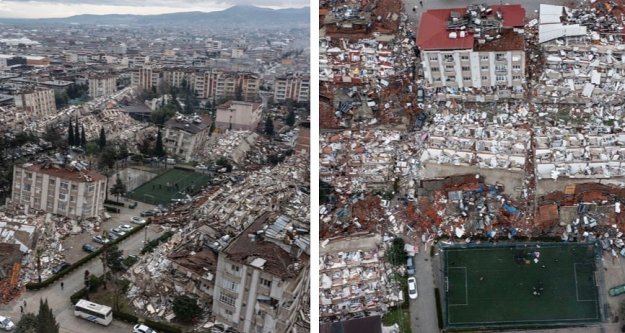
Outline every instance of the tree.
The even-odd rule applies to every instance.
[[[74,145],[76,146],[80,146],[81,144],[81,139],[78,122],[78,119],[76,119],[76,122],[74,128]]]
[[[86,139],[84,126],[81,126],[81,129],[80,144],[83,149],[86,149],[87,145]]]
[[[36,315],[32,313],[27,313],[23,315],[22,316],[20,320],[16,325],[15,332],[16,333],[36,333],[37,331],[38,320]]]
[[[75,145],[74,131],[71,119],[70,118],[68,129],[68,144],[70,147]]]
[[[106,260],[108,268],[115,273],[124,271],[124,267],[122,263],[123,259],[123,251],[118,248],[117,245],[113,244],[108,247],[106,256],[107,256]]]
[[[236,101],[243,101],[243,94],[242,83],[239,83],[235,88],[235,96],[234,96]]]
[[[119,174],[116,179],[116,182],[110,190],[110,193],[117,196],[117,200],[119,203],[119,197],[120,195],[124,195],[127,191],[126,185],[122,182],[121,177],[120,179]]]
[[[160,128],[159,129],[157,135],[155,147],[154,151],[154,155],[158,157],[164,157],[166,154],[163,144],[162,138],[162,134]]]
[[[322,205],[323,204],[327,203],[332,200],[331,197],[333,196],[334,190],[334,189],[331,184],[328,183],[323,181],[324,180],[319,180],[319,194],[320,196],[319,201]]]
[[[59,333],[59,324],[57,323],[51,308],[50,308],[46,299],[46,301],[40,300],[39,312],[37,316],[37,333]]]
[[[220,169],[225,167],[227,172],[231,172],[233,167],[232,166],[230,162],[224,157],[223,156],[216,160],[216,164]]]
[[[101,127],[99,139],[99,141],[98,143],[101,150],[106,146],[106,137],[105,132],[103,127]]]
[[[184,295],[174,297],[173,306],[173,310],[176,318],[183,322],[189,323],[195,318],[202,314],[202,309],[197,305],[197,300]]]
[[[289,108],[289,112],[285,121],[285,122],[288,126],[292,126],[295,124],[296,116],[295,118],[295,113],[293,108]]]
[[[271,136],[273,136],[274,132],[274,127],[272,119],[269,117],[267,117],[265,122],[265,126],[264,130],[266,135]]]
[[[386,250],[385,257],[388,262],[395,266],[405,265],[406,253],[404,249],[405,242],[402,238],[396,237],[398,238],[393,239],[391,246]]]

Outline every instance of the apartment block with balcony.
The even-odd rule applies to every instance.
[[[306,102],[310,100],[310,76],[297,73],[295,74],[291,74],[281,77],[276,77],[274,84],[274,95],[273,97],[275,101],[284,101],[288,99],[298,102]]]
[[[484,5],[471,5],[466,8],[460,8],[428,10],[423,14],[417,39],[417,44],[421,51],[421,61],[428,87],[439,93],[439,97],[448,97],[456,95],[464,89],[471,88],[477,94],[496,95],[500,97],[519,98],[523,97],[523,87],[525,80],[525,41],[523,33],[525,10],[519,5],[488,6]]]
[[[117,80],[116,76],[112,75],[97,75],[89,78],[89,96],[93,98],[99,98],[97,97],[107,96],[111,95],[117,91]]]
[[[243,333],[283,333],[290,332],[297,321],[299,310],[306,306],[306,297],[309,286],[309,249],[302,237],[298,236],[288,218],[284,216],[275,217],[273,213],[267,212],[262,215],[225,249],[219,253],[214,289],[213,312],[217,321],[228,325]]]
[[[12,201],[34,209],[65,216],[72,218],[89,218],[98,216],[103,213],[107,178],[94,171],[81,168],[74,168],[69,166],[24,164],[23,166],[15,166],[13,174],[12,195]]]
[[[246,101],[255,101],[259,99],[260,78],[255,74],[251,73],[237,72],[231,73],[219,71],[208,71],[201,74],[196,75],[194,87],[199,98],[206,99],[235,99],[239,88],[241,97]]]
[[[131,77],[131,85],[139,87],[141,89],[150,89],[153,87],[158,87],[161,81],[161,70],[157,68],[153,68],[150,66],[145,66],[141,68],[133,71]]]
[[[14,99],[16,107],[35,116],[47,116],[56,113],[57,111],[54,94],[54,90],[50,89],[36,89],[32,90],[25,90],[14,96]]]

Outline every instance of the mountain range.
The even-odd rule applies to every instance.
[[[185,12],[155,15],[135,15],[119,14],[93,15],[89,14],[73,16],[64,18],[28,19],[0,18],[0,23],[13,24],[73,24],[96,25],[161,26],[203,26],[209,28],[240,27],[261,28],[305,28],[309,26],[310,7],[282,9],[277,10],[252,6],[235,6],[221,11],[205,12]]]

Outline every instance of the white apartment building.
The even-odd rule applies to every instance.
[[[182,86],[182,82],[186,80],[187,84],[192,89],[194,89],[195,79],[195,73],[192,69],[182,68],[162,68],[162,81],[165,82],[171,86],[180,88]]]
[[[196,75],[194,87],[199,98],[206,99],[230,99],[235,98],[237,87],[240,87],[242,98],[247,101],[253,101],[259,98],[260,79],[256,74],[242,72],[230,73],[219,71],[208,71]]]
[[[274,101],[283,101],[287,99],[290,99],[297,102],[307,102],[310,98],[310,75],[302,75],[298,73],[294,74],[290,74],[282,77],[276,77],[274,84]]]
[[[260,122],[262,114],[262,105],[258,103],[254,103],[235,101],[230,101],[218,106],[216,110],[216,120],[215,127],[224,130],[245,130],[254,131]]]
[[[117,91],[117,80],[116,76],[112,75],[102,75],[89,78],[89,97],[96,98],[104,96],[109,96]]]
[[[168,153],[174,154],[186,162],[191,161],[197,149],[203,147],[209,138],[209,134],[211,121],[209,115],[205,115],[201,116],[197,115],[189,116],[179,114],[169,119],[165,124],[165,132],[163,138],[163,143]]]
[[[213,313],[218,321],[233,327],[239,332],[248,333],[283,333],[290,332],[296,322],[299,311],[303,306],[304,300],[309,284],[309,255],[297,240],[287,244],[284,239],[294,240],[284,234],[284,228],[289,219],[281,215],[274,224],[266,225],[272,218],[271,213],[265,213],[254,222],[218,256],[213,301]],[[276,238],[283,236],[282,241]]]
[[[154,69],[150,66],[146,66],[132,72],[131,79],[131,85],[136,86],[142,89],[150,89],[153,87],[158,87],[160,83],[160,69]]]
[[[417,44],[420,49],[424,76],[430,89],[446,87],[453,91],[465,88],[485,88],[510,91],[513,97],[522,97],[523,87],[525,80],[525,42],[523,33],[525,10],[519,5],[506,5],[494,6],[472,5],[466,8],[438,9],[426,11],[421,18],[419,31],[417,37]]]
[[[45,116],[53,114],[57,112],[56,104],[55,103],[54,90],[50,89],[38,89],[36,90],[30,90],[24,91],[14,96],[14,99],[16,107],[25,111],[35,116]]]
[[[75,218],[85,218],[96,217],[103,212],[106,193],[106,177],[92,170],[81,170],[65,167],[25,164],[21,166],[14,166],[12,193],[12,201],[34,209]]]

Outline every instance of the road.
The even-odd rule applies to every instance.
[[[84,285],[83,278],[85,270],[89,270],[92,274],[102,275],[102,261],[96,258],[88,263],[84,266],[68,274],[63,279],[47,288],[35,291],[27,291],[17,300],[7,305],[0,306],[0,313],[9,317],[15,322],[19,321],[20,316],[20,307],[25,300],[27,305],[24,312],[38,312],[38,304],[41,299],[47,299],[49,304],[53,311],[60,326],[60,333],[81,332],[97,333],[112,332],[131,332],[132,326],[126,323],[114,320],[112,324],[108,327],[101,326],[73,316],[73,312],[69,298],[75,292],[81,289]],[[128,238],[117,246],[124,251],[124,255],[138,255],[144,243],[146,232],[138,232]],[[148,226],[147,239],[153,239],[159,236],[162,232],[159,226]],[[113,216],[112,219],[116,220],[127,217],[127,213],[120,216]],[[61,291],[60,281],[64,281],[64,289]],[[121,223],[121,221],[116,222],[112,221],[114,223]]]
[[[434,291],[435,288],[432,269],[432,259],[429,254],[429,248],[427,249],[420,249],[419,253],[415,255],[415,264],[416,270],[415,275],[417,282],[418,299],[414,300],[410,300],[411,325],[413,333],[434,333],[438,332],[437,312]]]

